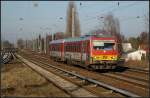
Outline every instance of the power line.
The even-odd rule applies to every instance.
[[[119,20],[122,22],[123,21],[127,21],[139,19],[144,19],[144,16],[139,16],[135,17],[130,17],[123,19]]]
[[[114,4],[113,6],[112,6],[108,8],[103,9],[103,10],[97,12],[103,12],[115,6]],[[90,6],[90,8],[91,8],[91,7]],[[93,13],[93,12],[92,11],[92,13]]]
[[[111,12],[113,11],[113,12],[118,10],[121,10],[121,8],[123,9],[123,8],[128,8],[137,4],[137,3],[140,3],[138,1],[131,4],[128,4],[129,5],[123,6],[122,7],[118,9],[118,7],[117,8],[114,8],[111,10],[110,11],[107,11],[107,12],[110,12],[111,11]],[[90,18],[90,19],[86,19],[85,21],[93,20],[93,19],[96,19],[100,14]],[[106,12],[105,13],[106,13]],[[102,14],[102,13],[101,13]],[[103,13],[104,14],[104,13]]]
[[[131,7],[139,3],[140,4],[138,1],[135,2],[131,4],[127,4],[129,5],[123,6],[124,7],[117,9],[119,8],[115,8],[111,11],[123,10],[122,9]]]

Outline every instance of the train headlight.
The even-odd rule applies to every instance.
[[[115,56],[113,56],[113,60],[116,60],[117,57]]]

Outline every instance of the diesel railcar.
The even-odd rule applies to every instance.
[[[65,62],[69,64],[76,64],[84,67],[88,69],[113,69],[116,67],[119,60],[119,52],[117,39],[115,37],[95,36],[85,36],[83,37],[69,38],[65,39],[55,40],[51,41],[49,45],[50,45],[50,57],[54,58],[55,60],[59,60]]]

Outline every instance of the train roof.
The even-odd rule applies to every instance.
[[[58,40],[54,40],[50,41],[50,44],[57,43],[63,43],[65,39],[60,39]]]
[[[92,38],[116,38],[114,36],[100,35],[84,35],[84,36],[72,38],[69,38],[65,39],[65,42],[78,41],[88,40]]]
[[[83,35],[85,36],[71,38],[62,39],[56,40],[51,41],[50,43],[61,43],[68,42],[79,41],[88,40],[92,38],[116,38],[113,36],[108,36],[94,35],[90,36],[92,35]]]

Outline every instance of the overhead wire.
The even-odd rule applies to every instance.
[[[128,8],[137,4],[138,2],[139,4],[138,0],[137,2],[135,2],[131,4],[126,5],[121,7],[122,9],[127,7]],[[98,16],[94,16],[96,17],[91,17],[93,18],[87,20],[85,21],[90,21],[98,18]],[[113,12],[118,10],[122,10],[119,8],[120,9],[116,8],[114,8],[110,11],[114,11]],[[91,22],[87,22],[83,24],[87,24],[86,25],[90,23]],[[133,20],[135,18],[134,16]],[[130,17],[129,19],[131,20]],[[108,11],[107,10],[107,12],[108,12]]]
[[[118,7],[116,7],[106,12],[105,13],[111,12],[114,11],[112,12],[119,10],[121,10],[121,8],[123,9],[124,8],[133,6],[137,4],[138,2],[139,4],[138,0],[137,2],[134,2],[134,3],[123,6],[120,8],[118,10]],[[97,18],[97,17],[101,14],[97,15],[88,19],[87,19],[83,21],[87,21],[92,20]],[[103,14],[104,14],[104,13],[100,13]]]

